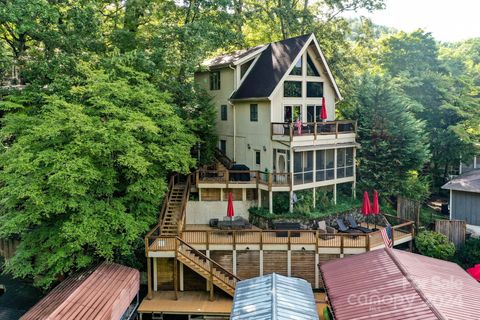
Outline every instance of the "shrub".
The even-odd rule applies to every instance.
[[[419,234],[415,239],[415,244],[418,251],[423,255],[444,260],[450,260],[454,256],[455,252],[455,248],[453,243],[449,242],[447,237],[439,233],[431,231],[424,231]]]
[[[469,238],[465,243],[455,254],[454,261],[466,269],[472,267],[477,264],[480,264],[480,239],[474,238]]]

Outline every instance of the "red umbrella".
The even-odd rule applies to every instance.
[[[367,191],[364,191],[363,201],[362,210],[361,208],[361,213],[366,217],[371,214],[371,209],[369,196]],[[367,228],[368,226],[368,220],[367,222]]]
[[[375,230],[376,228],[376,224],[377,216],[380,212],[379,209],[378,192],[375,190],[374,189],[373,196],[373,204],[372,213],[375,217]]]
[[[480,264],[476,264],[475,266],[466,270],[472,277],[478,281],[480,281]]]
[[[320,116],[322,120],[326,120],[327,118],[327,113],[325,99],[326,98],[322,97],[322,103],[321,114]]]
[[[227,216],[231,218],[234,216],[234,210],[233,205],[232,192],[229,192],[229,195],[227,209]]]
[[[367,216],[371,214],[372,213],[371,208],[369,196],[367,191],[364,191],[363,202],[361,213],[365,216]]]

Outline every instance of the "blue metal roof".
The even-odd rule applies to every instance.
[[[317,320],[319,319],[312,289],[310,283],[302,279],[297,278],[287,277],[273,273],[268,275],[258,277],[238,282],[236,286],[231,316],[231,320],[249,319],[262,320],[280,320],[285,319],[296,320]]]

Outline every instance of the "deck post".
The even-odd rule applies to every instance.
[[[317,208],[316,207],[316,187],[313,187],[313,201],[312,206],[313,204],[313,209]]]
[[[318,249],[315,253],[315,284],[315,288],[319,288],[319,268],[318,266],[319,262],[319,258]]]
[[[157,291],[158,283],[157,268],[158,258],[153,258],[153,291]]]
[[[290,248],[287,252],[287,274],[290,278],[291,274],[291,252]]]
[[[173,277],[174,285],[174,290],[175,300],[178,300],[178,259],[177,261],[178,250],[175,251],[173,274],[175,276]]]
[[[370,235],[368,234],[366,234],[366,251],[370,251]]]
[[[337,185],[336,183],[332,186],[334,187],[333,192],[333,199],[335,206],[337,203]]]
[[[273,193],[270,189],[269,194],[269,213],[273,213]]]
[[[210,272],[209,279],[210,277],[209,285],[210,297],[210,301],[214,301],[215,300],[214,293],[213,276],[213,265],[211,261],[209,262],[210,268]]]
[[[152,277],[151,258],[149,257],[147,257],[147,299],[150,300],[151,300],[153,296],[152,289]]]
[[[262,248],[259,252],[259,276],[262,276],[263,274],[264,268],[263,261],[264,255],[263,257],[263,252]]]
[[[184,290],[184,267],[183,263],[180,262],[179,268],[180,267],[179,273],[180,287],[180,291],[183,292]]]
[[[232,270],[234,275],[236,276],[237,274],[237,253],[235,248],[232,253]]]

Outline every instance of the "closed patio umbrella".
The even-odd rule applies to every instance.
[[[234,210],[233,203],[232,192],[229,192],[228,202],[227,207],[227,216],[230,217],[231,223],[232,226],[232,222],[234,215]]]
[[[367,191],[364,191],[363,202],[362,208],[361,211],[362,215],[366,217],[372,213],[371,208],[369,196]],[[367,221],[367,228],[368,226],[368,219]]]
[[[372,213],[375,217],[375,230],[376,228],[377,216],[378,216],[380,212],[379,209],[379,205],[378,192],[375,190],[374,189],[373,196],[373,202]]]
[[[321,114],[320,116],[323,121],[325,121],[327,118],[327,113],[325,99],[326,98],[322,97],[322,101]]]

